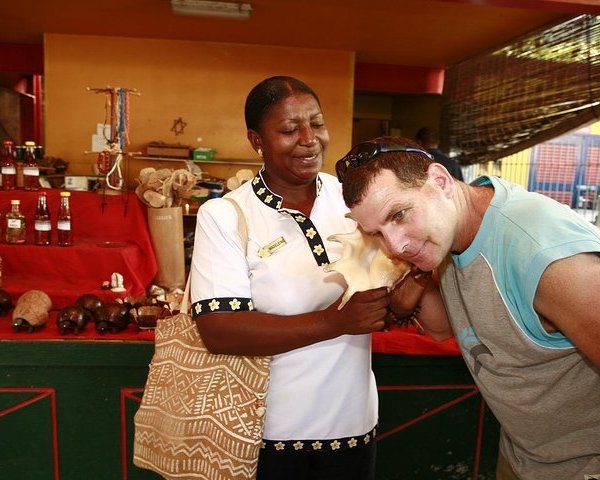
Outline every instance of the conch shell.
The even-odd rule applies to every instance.
[[[336,261],[324,266],[326,272],[335,271],[342,274],[347,284],[347,288],[338,309],[343,307],[355,292],[363,291],[374,288],[383,287],[393,288],[399,282],[410,272],[411,264],[402,260],[394,260],[386,256],[380,247],[377,239],[371,236],[365,235],[358,227],[352,233],[331,235],[328,239],[342,243],[343,247],[341,257]]]

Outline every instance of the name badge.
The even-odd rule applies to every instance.
[[[280,237],[265,246],[261,247],[258,251],[258,255],[260,258],[264,258],[268,257],[281,248],[287,243],[284,237]]]

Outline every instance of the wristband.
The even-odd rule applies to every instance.
[[[389,320],[388,323],[399,326],[407,326],[411,324],[415,324],[418,329],[422,330],[421,326],[417,320],[418,315],[420,312],[420,305],[417,305],[409,314],[401,316],[396,315],[395,313],[390,310],[388,312],[388,316]]]

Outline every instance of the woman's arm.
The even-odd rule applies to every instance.
[[[342,310],[337,310],[341,298],[328,307],[321,310],[291,315],[279,315],[247,310],[203,313],[194,317],[196,324],[207,348],[214,353],[246,355],[270,355],[285,352],[345,334],[364,334],[383,329],[389,298],[385,287],[355,294]],[[239,233],[237,213],[229,203],[222,199],[214,199],[203,204],[198,213],[194,250],[191,268],[191,297],[193,302],[204,298],[235,297],[244,303],[251,299],[250,274],[246,256],[247,244]],[[280,279],[273,275],[272,287],[275,291],[282,287]],[[288,268],[295,268],[292,261]]]
[[[354,294],[350,300],[341,310],[337,309],[341,298],[325,310],[295,315],[283,316],[250,311],[231,313],[214,313],[197,316],[195,320],[206,347],[213,353],[220,353],[253,356],[258,355],[271,355],[285,352],[346,334],[367,334],[384,328],[389,298],[386,288],[380,288]]]

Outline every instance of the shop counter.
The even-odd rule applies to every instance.
[[[91,324],[79,335],[60,335],[51,321],[45,329],[31,333],[11,331],[8,316],[0,318],[0,466],[3,478],[26,478],[32,480],[79,480],[86,478],[113,480],[160,479],[156,474],[135,467],[132,461],[133,417],[139,406],[153,350],[153,331],[138,331],[134,324],[118,334],[97,334]],[[403,345],[412,352],[373,353],[373,369],[377,379],[380,401],[380,417],[377,474],[378,480],[425,479],[492,479],[497,455],[498,425],[485,406],[453,341],[446,342],[436,351],[435,342],[407,328],[374,334],[374,345]],[[420,348],[424,354],[415,354]]]

